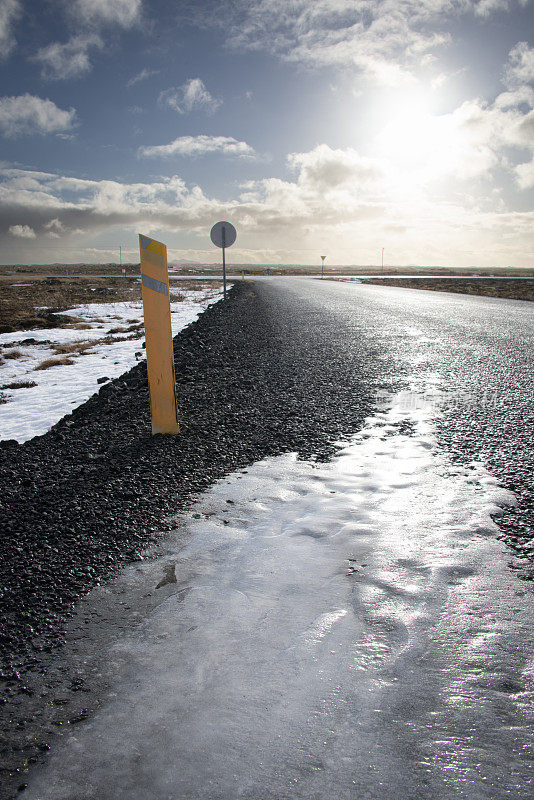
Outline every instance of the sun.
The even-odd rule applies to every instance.
[[[383,164],[385,172],[391,176],[405,177],[406,172],[410,174],[411,180],[419,183],[428,181],[442,173],[450,157],[451,132],[446,115],[434,114],[432,98],[429,93],[421,90],[411,89],[401,91],[382,108],[382,125],[376,136],[374,149],[376,154]]]

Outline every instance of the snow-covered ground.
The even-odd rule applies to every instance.
[[[0,365],[0,387],[23,381],[36,384],[27,388],[1,389],[7,402],[0,404],[0,439],[16,439],[19,443],[44,433],[61,418],[92,396],[99,389],[98,378],[113,379],[128,370],[146,355],[142,347],[144,332],[142,328],[126,330],[141,325],[143,320],[142,303],[138,302],[98,303],[77,306],[63,313],[77,318],[84,327],[45,329],[0,334],[1,354],[5,360]],[[184,299],[170,304],[173,335],[195,320],[202,311],[222,297],[222,292],[215,288],[188,291],[178,288]],[[80,352],[58,353],[54,346],[62,345],[69,346],[77,343],[90,346]],[[73,363],[54,365],[46,369],[37,369],[46,360],[60,361],[63,357]],[[37,343],[22,345],[18,343],[32,338]],[[9,357],[15,353],[19,355],[15,358]]]
[[[131,632],[119,639],[103,657],[116,676],[98,713],[66,734],[46,768],[31,777],[25,796],[32,800],[133,800],[305,798],[309,800],[457,800],[526,800],[534,795],[531,779],[533,727],[532,593],[507,567],[507,557],[490,516],[512,500],[478,463],[467,468],[453,467],[436,451],[432,430],[432,406],[408,409],[397,403],[372,418],[331,464],[300,462],[293,455],[271,458],[218,482],[181,520],[180,535],[170,537],[164,557],[128,568],[152,593],[163,575],[176,574],[175,590]]]

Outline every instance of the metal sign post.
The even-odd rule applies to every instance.
[[[235,227],[230,223],[225,221],[221,221],[212,226],[210,233],[210,237],[213,244],[218,247],[222,248],[223,274],[223,289],[224,299],[226,299],[226,272],[225,251],[226,247],[232,246],[236,240],[237,235]]]
[[[226,238],[226,229],[224,225],[222,228],[222,248],[223,270],[223,296],[226,300],[226,265],[225,260]]]
[[[322,269],[321,278],[324,278],[324,264],[326,257],[326,255],[321,255],[320,257],[322,261]]]

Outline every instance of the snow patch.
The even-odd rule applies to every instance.
[[[0,355],[20,351],[20,357],[6,359],[0,366],[0,387],[21,381],[37,383],[34,387],[1,390],[7,402],[0,404],[0,439],[12,439],[23,442],[35,436],[44,434],[54,424],[92,396],[99,389],[98,378],[117,378],[145,357],[142,345],[145,330],[121,331],[117,329],[143,324],[142,302],[138,302],[102,303],[80,305],[61,313],[78,318],[87,327],[83,329],[69,328],[40,329],[0,334]],[[221,299],[222,292],[208,288],[202,291],[179,291],[184,297],[183,301],[171,303],[171,320],[173,336],[193,321],[210,305]],[[75,352],[64,354],[73,363],[55,365],[47,369],[37,369],[47,359],[59,360],[61,356],[53,349],[54,345],[72,345],[95,341],[94,346],[79,353]],[[27,339],[34,339],[37,344],[23,345],[16,344]]]

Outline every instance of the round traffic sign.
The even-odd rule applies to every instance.
[[[210,237],[213,244],[220,248],[229,247],[235,242],[237,234],[235,227],[230,223],[225,221],[221,221],[212,226],[210,233]]]

